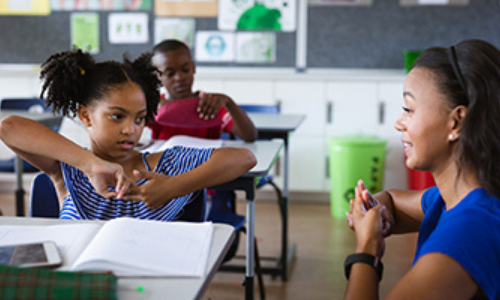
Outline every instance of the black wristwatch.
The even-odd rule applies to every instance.
[[[357,263],[365,263],[373,267],[377,272],[379,278],[379,282],[382,279],[383,265],[381,261],[379,260],[374,256],[370,254],[364,253],[357,253],[349,255],[345,260],[344,265],[345,276],[348,281],[349,279],[350,273],[352,265],[352,264]]]

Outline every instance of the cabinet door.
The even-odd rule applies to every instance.
[[[326,114],[324,102],[325,96],[324,91],[325,87],[323,82],[319,81],[308,81],[285,80],[276,82],[275,91],[275,97],[282,103],[281,111],[285,114],[301,114],[307,116],[297,130],[293,132],[293,136],[323,137],[326,118]]]
[[[296,131],[290,133],[289,154],[289,191],[320,191],[323,189],[324,165],[324,131],[326,115],[324,108],[324,83],[320,81],[308,81],[285,80],[276,82],[275,90],[276,94],[276,98],[280,100],[282,105],[281,110],[283,114],[300,114],[305,115],[305,119]]]
[[[289,146],[290,148],[289,171],[289,191],[295,191],[318,192],[325,190],[323,178],[325,177],[325,154],[323,145],[324,143],[324,138],[297,136],[292,138]]]
[[[379,104],[376,96],[377,92],[377,84],[374,82],[329,82],[327,85],[327,101],[325,109],[328,113],[326,132],[327,137],[357,134],[371,135],[375,135],[377,131],[377,125],[379,117]]]
[[[224,84],[223,80],[219,79],[220,78],[212,79],[205,77],[198,78],[195,74],[195,79],[193,85],[193,90],[196,91],[214,92],[217,93],[224,93]]]
[[[401,134],[394,127],[395,122],[402,113],[403,97],[403,79],[401,82],[379,83],[379,100],[383,105],[383,116],[382,121],[378,127],[378,135],[387,141],[387,149],[385,165],[384,184],[384,189],[394,188],[405,189],[407,186],[407,170],[405,166],[405,159],[403,147],[401,140]]]
[[[238,79],[224,79],[224,92],[233,99],[236,103],[241,104],[256,104],[273,105],[277,104],[276,100],[274,96],[274,88],[272,80],[260,80]]]

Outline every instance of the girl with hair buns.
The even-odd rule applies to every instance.
[[[54,54],[42,65],[41,78],[43,82],[41,96],[53,110],[69,117],[78,117],[86,127],[90,141],[90,149],[85,149],[39,123],[17,116],[5,117],[0,124],[0,138],[16,153],[49,175],[56,188],[61,205],[60,218],[83,219],[110,219],[125,216],[166,221],[175,219],[184,205],[188,203],[193,192],[232,180],[245,173],[256,164],[255,158],[249,150],[232,148],[210,149],[199,149],[180,147],[171,148],[159,153],[140,153],[134,149],[140,138],[146,122],[153,119],[159,100],[159,81],[147,55],[143,55],[132,61],[124,57],[124,62],[109,61],[96,63],[90,54],[77,50]]]
[[[419,56],[405,81],[403,95],[404,101],[403,112],[394,127],[402,133],[407,168],[431,171],[437,186],[421,191],[388,190],[372,196],[361,181],[355,189],[355,198],[351,200],[350,212],[346,213],[350,227],[355,231],[357,242],[356,252],[346,258],[344,271],[349,279],[344,299],[378,299],[378,283],[382,276],[382,266],[381,259],[384,252],[384,238],[393,233],[419,232],[413,268],[393,287],[386,299],[500,299],[500,166],[498,162],[500,151],[500,51],[489,43],[479,40],[467,40],[449,48],[432,47]]]

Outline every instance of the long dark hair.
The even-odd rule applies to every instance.
[[[118,85],[131,81],[139,85],[142,89],[146,97],[147,115],[148,122],[154,119],[160,97],[159,90],[161,84],[156,75],[156,70],[151,64],[151,58],[149,54],[145,54],[132,61],[124,54],[124,63],[109,61],[96,63],[90,54],[78,49],[57,53],[49,57],[42,65],[40,76],[43,82],[40,98],[44,98],[48,107],[52,107],[53,111],[59,112],[65,116],[76,117],[79,105],[89,105],[101,99],[114,88]]]
[[[468,111],[461,127],[455,159],[458,165],[458,177],[464,169],[470,169],[475,171],[480,184],[491,194],[500,199],[500,162],[499,158],[500,150],[500,50],[491,44],[481,40],[465,40],[450,48],[433,47],[423,52],[415,61],[414,68],[425,68],[436,74],[439,90],[446,98],[451,109],[461,104],[467,106]]]

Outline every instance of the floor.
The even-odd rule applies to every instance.
[[[343,262],[346,256],[354,251],[355,243],[354,233],[348,228],[345,220],[335,219],[330,216],[330,209],[327,202],[315,203],[308,202],[304,201],[292,201],[289,208],[289,242],[297,244],[297,253],[287,282],[282,282],[280,278],[274,278],[269,275],[264,275],[266,298],[270,300],[275,299],[342,299],[346,283],[343,273]],[[416,234],[388,237],[386,251],[383,260],[385,267],[384,276],[380,290],[382,298],[410,267],[416,242]],[[273,201],[256,201],[256,223],[255,232],[258,239],[258,245],[261,256],[274,257],[279,253],[280,233],[281,226],[277,204]],[[244,299],[244,288],[241,284],[245,274],[237,273],[218,272],[201,299],[209,300]],[[14,197],[12,191],[0,191],[0,208],[4,215],[14,216]],[[245,201],[238,201],[238,210],[242,215],[245,211]],[[238,250],[239,254],[244,255],[244,238],[242,238]],[[256,296],[258,291],[256,286]]]

